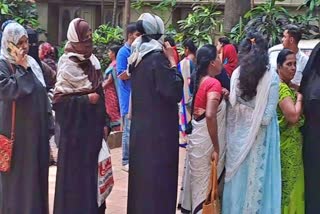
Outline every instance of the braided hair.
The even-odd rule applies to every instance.
[[[240,97],[245,100],[248,101],[252,100],[256,95],[257,91],[257,86],[261,78],[262,78],[266,71],[269,63],[269,59],[267,49],[267,43],[263,37],[260,33],[256,33],[249,32],[244,40],[241,42],[239,50],[240,71],[239,82],[239,87],[241,91]]]
[[[191,108],[191,116],[193,116],[195,100],[200,84],[200,82],[201,78],[206,76],[208,73],[208,67],[211,61],[215,60],[217,56],[217,50],[215,46],[210,44],[207,44],[202,47],[197,51],[196,58],[197,64],[196,62],[195,79],[195,84],[194,82],[195,87],[194,87],[192,103]],[[192,133],[192,125],[191,121],[190,121],[187,126],[186,131],[187,135]]]

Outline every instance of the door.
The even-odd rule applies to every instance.
[[[95,27],[95,7],[85,6],[71,7],[73,6],[60,6],[59,11],[60,16],[59,17],[59,41],[60,45],[63,41],[67,40],[67,33],[70,22],[75,18],[82,18],[86,20],[94,31]]]

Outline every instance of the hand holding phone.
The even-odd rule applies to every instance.
[[[18,48],[16,45],[11,42],[9,42],[8,45],[8,49],[7,49],[9,53],[12,57],[16,57],[18,54],[19,49]]]
[[[27,55],[23,49],[22,48],[18,48],[14,43],[10,42],[8,42],[8,51],[11,56],[15,59],[15,62],[19,65],[23,66],[26,69],[28,65],[27,62]]]
[[[174,50],[170,44],[169,42],[165,42],[164,45],[163,49],[164,53],[170,62],[170,63],[172,67],[176,66],[176,63],[174,57]]]

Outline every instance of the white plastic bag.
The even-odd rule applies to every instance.
[[[97,198],[98,206],[100,207],[105,201],[108,196],[111,192],[114,185],[114,182],[112,170],[111,157],[110,151],[108,145],[104,139],[102,142],[102,147],[99,153],[98,164],[98,193]]]

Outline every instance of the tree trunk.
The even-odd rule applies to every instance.
[[[224,16],[224,31],[226,32],[230,32],[233,26],[234,27],[239,21],[240,17],[244,15],[246,12],[250,10],[251,6],[251,0],[227,0],[225,1]]]
[[[113,7],[112,23],[112,26],[115,27],[116,25],[117,15],[118,1],[119,0],[114,0]]]
[[[125,17],[124,28],[128,27],[127,26],[130,22],[130,11],[131,1],[129,0],[125,0]]]
[[[101,24],[105,24],[104,10],[104,0],[101,0]]]

